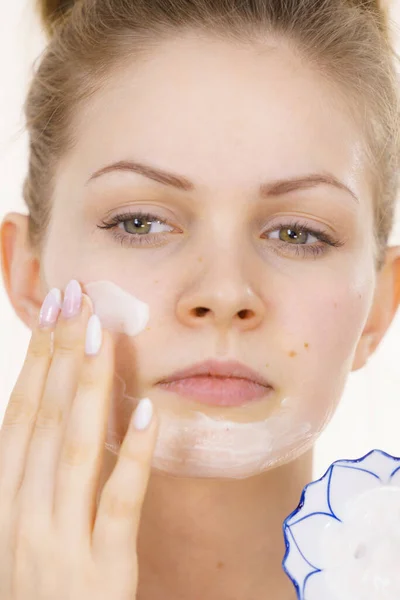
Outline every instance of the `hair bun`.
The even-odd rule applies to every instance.
[[[37,0],[37,6],[41,22],[48,36],[51,37],[54,33],[55,28],[61,21],[65,20],[65,17],[69,14],[77,0]]]

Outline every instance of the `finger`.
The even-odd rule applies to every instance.
[[[51,317],[49,326],[41,327],[39,323],[33,328],[31,337],[23,365],[10,397],[8,405],[4,415],[0,435],[0,498],[4,501],[13,501],[20,487],[25,472],[26,458],[36,416],[41,400],[51,360],[52,333],[61,308],[61,291],[54,287],[46,296],[41,313]]]
[[[126,552],[132,552],[132,548],[136,546],[137,535],[141,512],[150,474],[151,463],[156,441],[158,429],[158,420],[150,399],[143,399],[132,417],[125,437],[123,441],[115,467],[110,477],[104,486],[101,494],[92,539],[92,548],[97,557],[107,563],[115,557],[116,547]],[[140,416],[142,409],[146,413],[150,406],[154,411],[148,428],[141,430],[135,428],[135,416]]]
[[[113,339],[107,330],[101,331],[100,320],[93,324],[98,327],[98,332],[102,339],[98,354],[85,357],[82,367],[76,396],[63,442],[57,473],[54,508],[54,523],[64,540],[73,539],[83,535],[85,540],[91,538],[96,507],[96,500],[102,464],[108,419],[111,403],[114,367],[114,350]]]
[[[21,490],[21,497],[22,507],[27,503],[29,510],[29,519],[50,518],[53,512],[55,476],[63,436],[69,413],[76,391],[78,378],[84,352],[84,346],[86,325],[92,311],[90,299],[83,297],[83,303],[79,284],[75,281],[72,287],[67,286],[64,305],[68,302],[68,289],[75,290],[76,298],[77,314],[68,318],[61,313],[54,334],[54,351],[43,393],[43,397],[37,415],[27,459],[25,475]]]

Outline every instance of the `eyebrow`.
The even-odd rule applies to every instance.
[[[332,174],[326,173],[312,173],[303,176],[277,180],[261,184],[259,190],[260,196],[264,198],[275,196],[283,195],[296,190],[303,189],[309,189],[321,185],[330,185],[345,191],[349,193],[358,204],[359,200],[355,193],[346,185]],[[195,188],[194,184],[186,178],[146,164],[132,161],[119,161],[102,168],[94,172],[87,181],[86,185],[103,175],[115,171],[128,171],[136,173],[151,179],[161,184],[185,191],[193,191]]]

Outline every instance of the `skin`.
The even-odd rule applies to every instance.
[[[349,373],[364,366],[392,322],[400,297],[400,247],[389,248],[383,270],[374,271],[372,201],[368,166],[362,155],[363,134],[352,120],[342,98],[278,39],[267,51],[187,36],[165,43],[146,65],[126,64],[76,118],[77,146],[58,165],[51,223],[44,252],[40,257],[27,244],[27,217],[16,212],[6,215],[1,229],[3,277],[11,303],[22,320],[31,327],[49,288],[64,288],[73,277],[83,284],[100,279],[111,280],[150,305],[151,326],[136,338],[118,338],[115,359],[132,395],[151,397],[158,409],[177,399],[156,387],[156,382],[173,371],[210,357],[238,359],[272,380],[276,393],[270,401],[278,411],[282,398],[295,400],[300,414],[313,425],[309,445],[303,449],[298,439],[289,457],[282,455],[278,467],[242,480],[176,478],[153,471],[142,511],[138,548],[140,571],[138,600],[185,599],[230,600],[295,599],[293,587],[280,568],[283,555],[282,521],[298,504],[301,489],[312,479],[312,444],[336,408]],[[106,230],[95,227],[116,214],[141,209],[169,222],[151,244],[129,247],[129,230]],[[174,189],[133,172],[116,171],[84,184],[94,171],[119,160],[137,160],[185,177],[195,184],[192,191]],[[262,198],[257,193],[260,183],[311,174],[329,172],[352,191],[322,184]],[[286,235],[280,243],[277,236],[293,218],[305,226],[321,228],[343,244],[339,247],[326,246],[312,237],[305,244],[324,247],[326,251],[314,257]],[[115,457],[106,452],[102,478],[105,482],[115,463]],[[111,235],[117,231],[127,237],[125,247]],[[256,408],[248,406],[247,421],[255,418]],[[194,312],[197,306],[209,309],[203,316]]]

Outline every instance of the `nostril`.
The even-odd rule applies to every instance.
[[[238,312],[238,315],[240,319],[247,319],[251,317],[252,315],[252,311],[247,309],[245,309]]]
[[[201,317],[205,315],[205,314],[209,312],[209,309],[204,307],[198,307],[194,309],[194,312],[196,316],[200,316]]]

